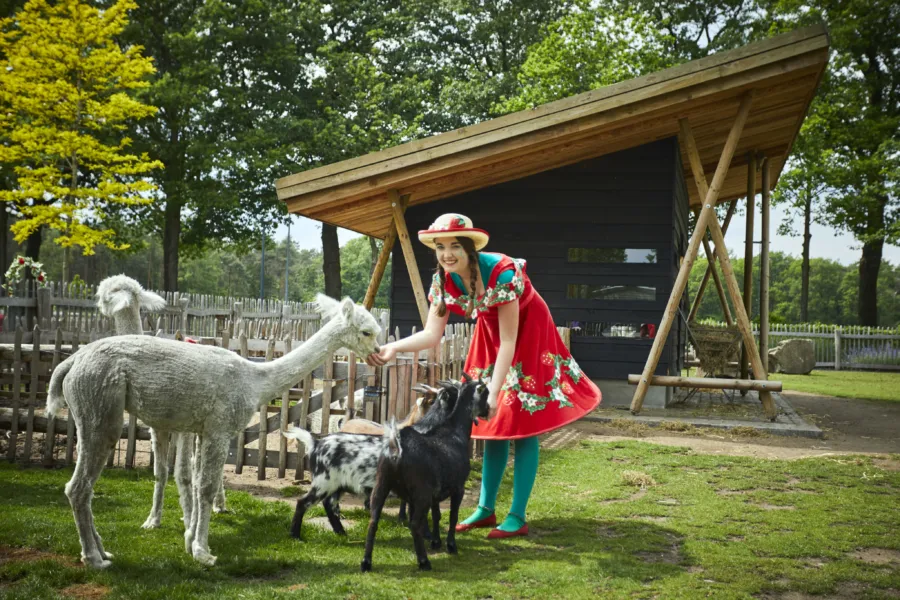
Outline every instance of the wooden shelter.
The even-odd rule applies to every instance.
[[[662,352],[674,324],[683,301],[687,279],[701,242],[708,257],[717,257],[722,276],[714,268],[709,271],[728,319],[733,320],[725,298],[731,296],[735,322],[740,329],[754,380],[766,380],[765,366],[753,340],[748,317],[749,297],[742,298],[729,261],[715,205],[762,192],[764,204],[786,161],[828,60],[829,38],[823,25],[802,29],[641,77],[474,125],[282,178],[276,183],[278,197],[287,203],[288,211],[386,240],[365,302],[370,307],[395,241],[399,238],[420,320],[424,322],[428,309],[421,274],[404,213],[425,205],[511,184],[541,174],[558,173],[615,154],[673,140],[678,175],[672,194],[688,204],[676,209],[670,227],[676,227],[678,210],[691,208],[697,216],[697,225],[689,240],[673,244],[678,253],[677,271],[668,287],[665,308],[634,395],[632,412],[639,411],[649,385],[672,383],[667,380],[654,379]],[[775,415],[767,384],[755,383],[769,417]],[[761,289],[767,309],[767,284]],[[769,250],[764,239],[763,263]],[[482,202],[491,202],[490,194],[483,194]],[[708,228],[714,248],[705,239]],[[763,221],[767,225],[767,209],[764,205]]]

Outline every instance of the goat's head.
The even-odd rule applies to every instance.
[[[489,391],[486,383],[480,377],[476,380],[471,377],[468,373],[463,372],[464,381],[461,385],[459,394],[461,400],[470,400],[472,408],[472,419],[477,424],[479,418],[487,418],[490,412],[489,399]]]
[[[416,400],[416,408],[413,413],[416,419],[408,424],[412,424],[426,414],[432,408],[442,389],[432,387],[425,384],[420,383],[412,387],[412,390],[423,395]]]
[[[362,358],[379,351],[377,337],[381,332],[381,328],[370,312],[363,307],[355,304],[349,297],[339,301],[322,294],[317,294],[316,299],[317,309],[324,319],[339,324],[339,341]]]
[[[144,290],[137,281],[125,275],[121,274],[106,278],[99,284],[96,295],[98,308],[104,316],[113,316],[123,310],[138,310],[142,308],[151,312],[163,310],[166,305],[166,301],[155,293]]]

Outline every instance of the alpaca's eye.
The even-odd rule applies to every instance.
[[[371,337],[372,336],[372,332],[366,331],[362,331],[364,332],[361,332],[363,336],[367,337]]]

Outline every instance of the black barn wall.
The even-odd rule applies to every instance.
[[[596,321],[626,323],[654,323],[658,328],[689,234],[687,230],[687,200],[676,138],[671,138],[439,201],[410,207],[405,214],[426,294],[436,265],[434,253],[416,240],[416,231],[427,228],[442,213],[458,212],[471,217],[476,227],[487,229],[492,238],[485,250],[528,260],[526,270],[535,287],[548,304],[557,326],[572,321]],[[589,377],[621,379],[642,371],[652,343],[650,339],[573,336],[572,353]],[[401,247],[397,243],[392,257],[391,332],[398,326],[403,337],[409,335],[413,326],[422,329]],[[576,300],[567,298],[568,284],[631,285],[656,287],[654,301],[622,301]],[[645,248],[658,250],[656,264],[568,263],[568,248]],[[678,373],[684,338],[682,325],[673,327],[656,374]],[[463,320],[452,315],[451,323]]]

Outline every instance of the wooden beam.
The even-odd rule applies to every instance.
[[[649,385],[672,387],[686,387],[700,389],[729,389],[745,391],[755,391],[782,392],[782,382],[763,380],[746,380],[717,378],[680,377],[672,376],[653,376]],[[642,375],[630,374],[627,382],[632,385],[637,385],[641,380]]]
[[[421,279],[405,220],[400,196],[396,190],[392,189],[389,193],[395,228],[403,251],[412,286],[423,327],[427,323],[428,309],[427,299]]]
[[[708,283],[715,268],[715,264],[714,260],[708,260],[707,269],[699,287],[688,317],[688,321],[692,321],[695,319],[704,295]],[[727,232],[731,220],[736,208],[736,200],[732,200],[729,206],[723,226],[723,231]],[[729,310],[728,315],[731,315]]]
[[[752,313],[752,278],[754,225],[755,207],[757,160],[755,152],[751,151],[748,157],[747,166],[747,195],[745,241],[743,292],[743,302],[745,310],[748,316]],[[742,345],[741,356],[741,379],[748,379],[747,358],[748,349]]]
[[[720,189],[723,184],[732,158],[736,149],[752,103],[752,90],[743,97],[737,115],[722,152],[719,162],[692,235],[669,299],[667,306],[653,343],[648,359],[632,400],[631,413],[639,412],[665,344],[688,280],[690,272],[698,251],[702,237],[706,235],[706,231],[710,221],[714,222],[717,230],[721,233],[715,214],[715,205]],[[721,238],[717,243],[716,252],[725,249]]]
[[[393,220],[384,239],[382,248],[378,258],[368,287],[363,305],[368,311],[372,308],[389,259],[394,245],[397,238],[397,230],[395,222]],[[406,207],[406,202],[402,202],[401,211],[401,217]]]
[[[768,375],[769,305],[769,282],[770,274],[769,253],[770,231],[770,184],[771,166],[768,158],[764,157],[762,163],[762,191],[761,224],[760,284],[760,323],[759,344],[763,368]]]

